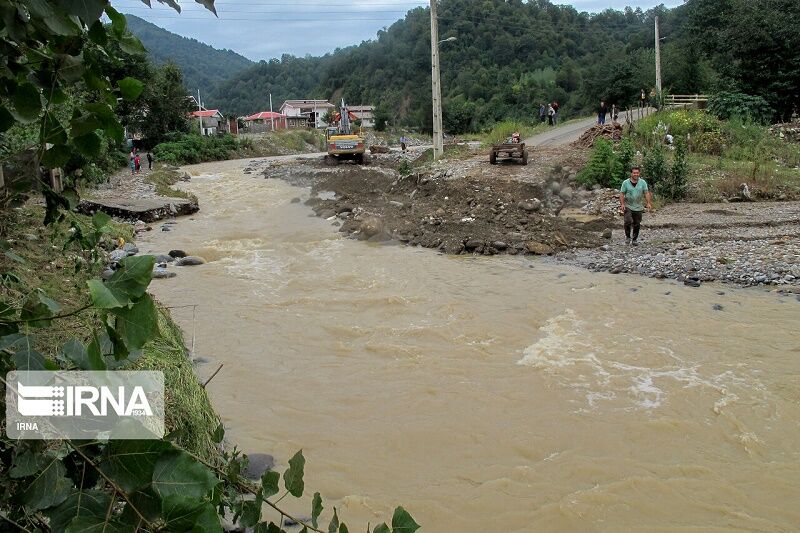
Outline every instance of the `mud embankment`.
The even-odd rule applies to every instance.
[[[269,178],[281,178],[297,185],[312,186],[312,196],[307,202],[318,215],[340,225],[340,231],[362,240],[380,241],[395,240],[412,245],[436,249],[449,254],[526,254],[549,255],[564,249],[595,247],[601,245],[609,234],[606,222],[599,218],[586,223],[558,217],[558,212],[565,204],[556,187],[506,180],[488,181],[484,179],[469,177],[456,180],[448,179],[446,173],[427,172],[402,175],[390,168],[379,166],[360,167],[351,165],[328,168],[314,162],[269,168],[264,174]]]

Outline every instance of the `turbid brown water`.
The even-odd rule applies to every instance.
[[[228,430],[227,437],[245,451],[273,453],[282,465],[300,447],[307,457],[306,488],[324,495],[327,515],[335,504],[354,531],[388,517],[394,505],[404,504],[426,531],[792,531],[800,524],[800,350],[798,303],[756,291],[707,286],[695,290],[670,282],[593,273],[520,257],[471,258],[400,246],[374,245],[342,238],[330,222],[310,216],[309,208],[289,200],[309,193],[279,181],[242,175],[240,161],[189,167],[195,177],[188,186],[200,199],[201,211],[190,219],[181,219],[171,232],[154,232],[143,246],[159,253],[177,247],[210,260],[205,266],[177,268],[178,278],[153,282],[153,292],[168,306],[196,304],[196,354],[213,360],[198,371],[204,378],[223,362],[224,368],[208,387]],[[189,338],[194,330],[191,310],[175,311]],[[310,498],[297,505],[286,500],[289,509],[310,515]]]

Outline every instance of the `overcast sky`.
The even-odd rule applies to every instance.
[[[324,54],[340,47],[356,44],[375,37],[377,31],[404,17],[407,10],[430,4],[425,0],[215,0],[219,19],[196,3],[186,0],[179,1],[183,9],[180,15],[171,9],[152,0],[153,8],[149,8],[139,0],[113,0],[113,5],[122,12],[136,15],[176,34],[193,38],[218,48],[231,49],[255,61],[279,57],[285,53],[299,56]],[[679,6],[684,0],[643,1],[629,0],[576,0],[571,2],[553,2],[573,5],[577,10],[595,12],[609,8],[622,9],[627,5],[647,9],[663,3],[667,7]]]

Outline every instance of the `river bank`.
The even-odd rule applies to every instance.
[[[381,241],[393,240],[450,254],[528,254],[554,256],[553,260],[598,271],[635,274],[662,279],[674,279],[692,285],[714,281],[741,286],[768,286],[787,292],[796,292],[800,279],[800,202],[779,202],[700,204],[685,203],[668,205],[654,214],[646,215],[638,248],[626,246],[621,218],[616,215],[617,192],[609,190],[582,190],[574,180],[582,155],[556,148],[536,150],[530,168],[513,165],[490,166],[481,155],[402,172],[404,161],[413,163],[418,155],[373,156],[368,167],[345,165],[331,168],[314,159],[299,162],[259,160],[246,163],[250,174],[312,188],[307,203],[317,215],[330,220],[341,232],[360,240]]]

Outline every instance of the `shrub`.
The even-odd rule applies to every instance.
[[[589,187],[599,184],[604,187],[619,187],[617,182],[622,172],[622,168],[620,162],[615,155],[610,141],[603,139],[597,139],[594,149],[587,164],[578,174],[577,180],[584,186]]]
[[[178,135],[174,140],[159,144],[153,150],[155,157],[160,161],[177,165],[186,164],[194,164],[207,161],[224,160],[229,158],[231,153],[238,148],[238,142],[232,135],[216,136],[201,136],[197,134]]]
[[[710,113],[723,120],[727,120],[734,117],[738,117],[743,120],[764,124],[770,122],[775,113],[769,104],[762,97],[749,95],[741,93],[721,92],[714,95],[709,99],[708,109]]]
[[[531,132],[531,127],[517,121],[504,121],[496,124],[486,137],[486,142],[490,144],[502,143],[515,132],[520,132],[523,139]]]
[[[668,199],[673,200],[680,200],[684,198],[686,193],[686,182],[688,166],[686,158],[687,154],[686,143],[681,139],[676,141],[674,160],[666,179],[659,183],[658,192]]]
[[[721,132],[703,132],[696,135],[691,138],[691,147],[693,151],[713,155],[721,155],[726,144],[726,140],[725,135]]]
[[[642,171],[644,177],[648,182],[654,191],[669,177],[669,168],[664,151],[663,146],[659,143],[645,153]]]
[[[636,152],[633,142],[629,137],[625,137],[620,143],[617,157],[619,162],[618,174],[616,176],[616,182],[612,184],[612,188],[618,188],[629,175],[634,165],[634,160]]]

